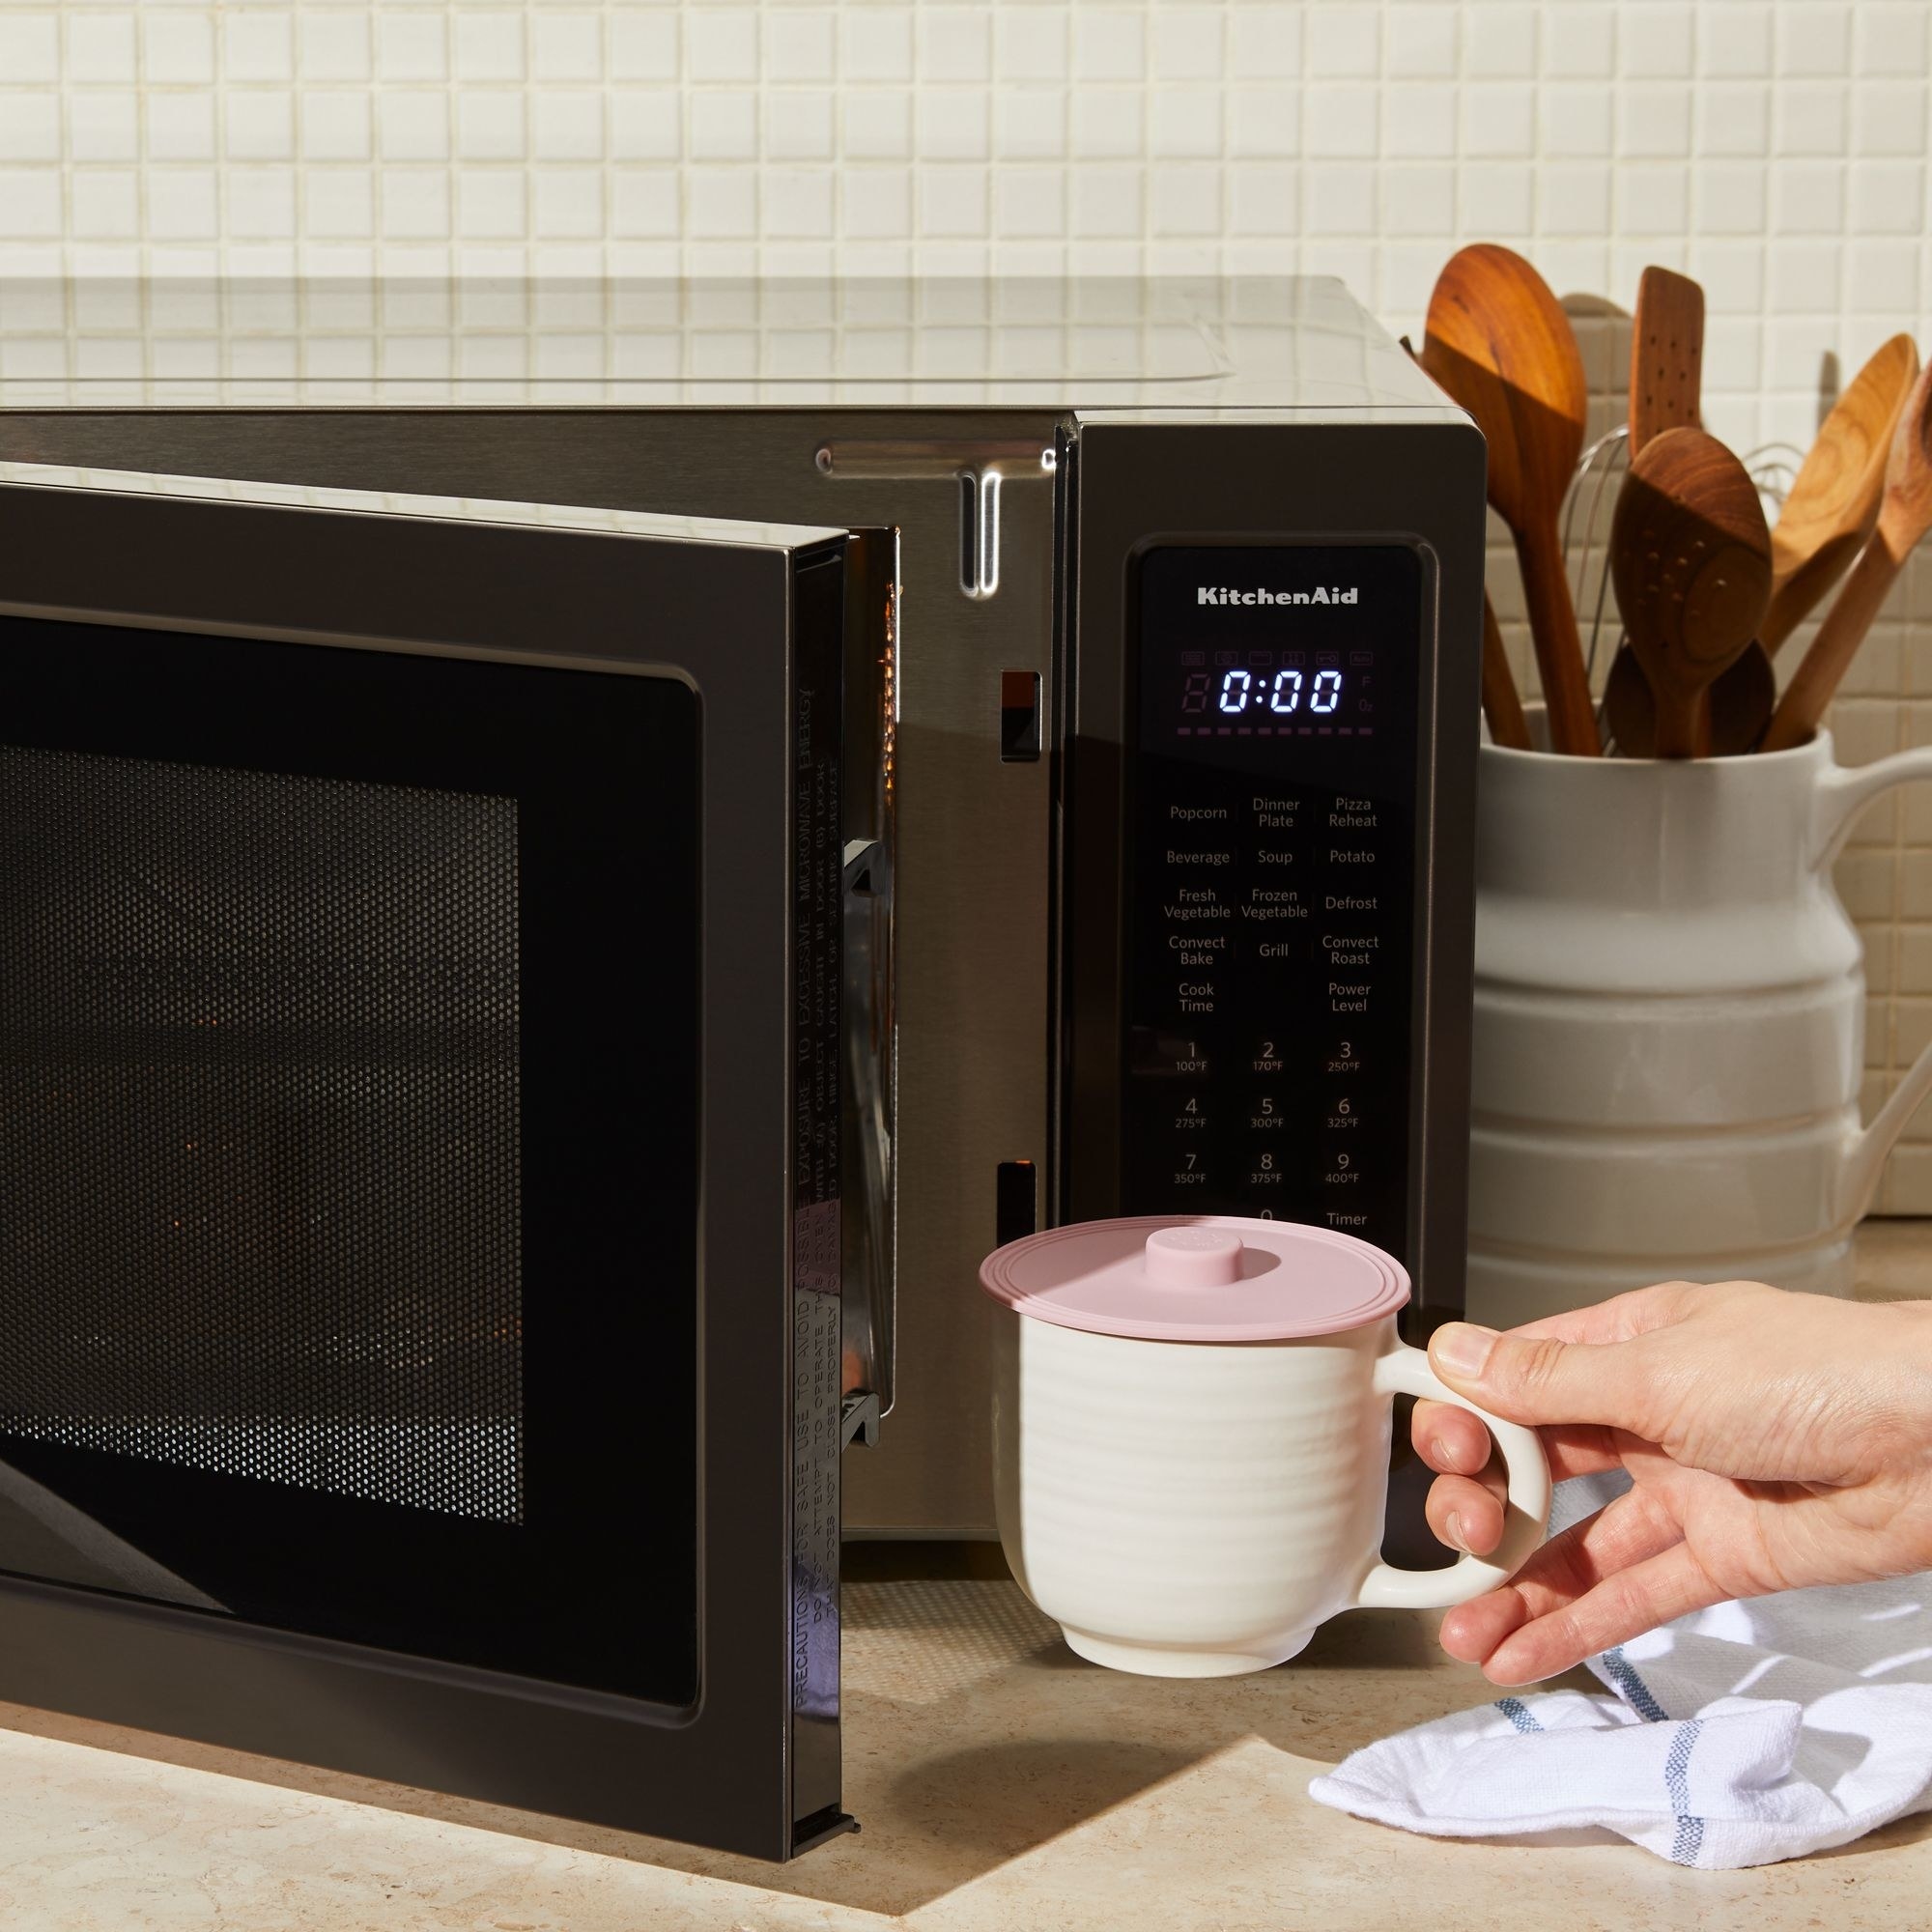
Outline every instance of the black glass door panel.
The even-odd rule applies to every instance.
[[[205,1614],[682,1705],[696,1692],[696,1228],[698,697],[682,678],[0,618],[0,1569],[188,1605]]]
[[[1421,566],[1413,550],[1394,545],[1173,546],[1151,548],[1139,562],[1125,904],[1122,1200],[1131,1211],[1226,1212],[1316,1223],[1367,1238],[1409,1261],[1417,725],[1423,625]]]

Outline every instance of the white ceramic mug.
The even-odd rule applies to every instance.
[[[1436,1379],[1425,1354],[1397,1339],[1395,1314],[1408,1297],[1407,1276],[1389,1256],[1350,1236],[1283,1222],[1205,1216],[1134,1218],[1052,1230],[1001,1248],[982,1265],[981,1282],[995,1300],[995,1498],[1004,1551],[1020,1585],[1083,1658],[1145,1675],[1207,1678],[1265,1668],[1296,1656],[1321,1622],[1351,1607],[1435,1607],[1463,1602],[1503,1582],[1545,1536],[1549,1499],[1548,1466],[1534,1432],[1489,1416]],[[1482,1416],[1502,1450],[1509,1487],[1505,1540],[1492,1557],[1417,1572],[1380,1562],[1393,1398],[1400,1392],[1457,1404]]]
[[[1852,1230],[1870,1203],[1891,1145],[1932,1087],[1932,1048],[1923,1051],[1868,1126],[1860,1120],[1865,994],[1861,939],[1833,888],[1832,864],[1861,808],[1891,787],[1932,776],[1932,747],[1844,769],[1822,731],[1806,746],[1767,755],[1679,761],[1572,758],[1483,746],[1479,773],[1468,1316],[1503,1328],[1657,1280],[1755,1278],[1812,1292],[1850,1293]]]

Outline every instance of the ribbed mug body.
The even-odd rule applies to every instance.
[[[995,1307],[994,1484],[1000,1534],[1008,1561],[1028,1596],[1062,1626],[1070,1647],[1090,1660],[1143,1674],[1202,1677],[1262,1669],[1297,1654],[1320,1622],[1348,1606],[1378,1559],[1384,1509],[1392,1404],[1373,1386],[1376,1359],[1394,1345],[1393,1317],[1338,1334],[1284,1341],[1230,1344],[1150,1341],[1069,1328]]]

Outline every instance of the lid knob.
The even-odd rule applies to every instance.
[[[1148,1236],[1145,1246],[1146,1274],[1150,1282],[1160,1287],[1202,1288],[1233,1285],[1241,1279],[1244,1249],[1240,1236],[1223,1228],[1185,1226],[1158,1229]]]

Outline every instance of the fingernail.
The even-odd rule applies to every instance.
[[[1438,1368],[1468,1379],[1480,1379],[1497,1339],[1497,1331],[1481,1325],[1453,1321],[1441,1328],[1431,1339],[1428,1350]]]
[[[1451,1513],[1446,1517],[1445,1526],[1451,1544],[1458,1548],[1465,1551],[1469,1551],[1469,1545],[1459,1514]]]

